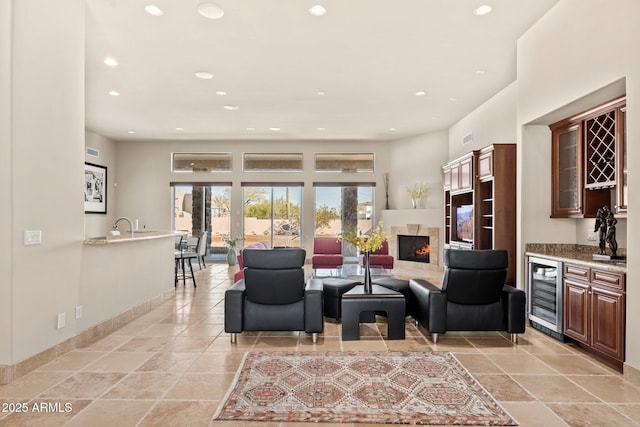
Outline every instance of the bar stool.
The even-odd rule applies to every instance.
[[[196,285],[196,282],[193,270],[192,259],[197,259],[198,256],[196,252],[190,251],[180,250],[174,251],[175,263],[175,283],[174,285],[176,288],[180,278],[182,278],[183,282],[183,286],[187,287],[186,286],[186,279],[192,279],[195,289]],[[189,273],[187,273],[185,264],[187,264],[189,269]]]

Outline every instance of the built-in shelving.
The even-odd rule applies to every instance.
[[[452,248],[473,249],[507,249],[509,253],[509,266],[507,276],[507,283],[515,283],[516,266],[515,221],[516,144],[495,144],[467,154],[443,167],[445,186],[444,190],[445,202],[444,208],[445,236],[445,244]],[[463,241],[458,237],[455,224],[457,208],[463,205],[473,205],[473,241]],[[446,176],[454,170],[461,170],[463,164],[470,168],[471,182],[461,179],[461,174]],[[466,182],[454,185],[454,179]],[[446,183],[452,183],[449,188]]]

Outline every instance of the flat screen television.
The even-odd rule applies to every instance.
[[[456,230],[457,240],[462,241],[469,242],[473,242],[473,205],[461,205],[456,208]]]

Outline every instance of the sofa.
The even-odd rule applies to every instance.
[[[239,271],[234,274],[234,283],[244,278],[244,266],[243,261],[242,254],[245,249],[271,249],[270,243],[266,241],[260,241],[249,245],[245,247],[238,252],[237,258],[239,269]]]

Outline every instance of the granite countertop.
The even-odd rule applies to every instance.
[[[122,243],[156,239],[171,237],[175,237],[177,233],[172,231],[156,230],[139,230],[134,232],[133,238],[128,231],[124,232],[117,236],[102,236],[86,238],[83,242],[86,245],[100,245]]]
[[[571,244],[527,244],[525,247],[525,254],[534,256],[536,255],[551,259],[555,259],[560,261],[586,265],[592,267],[596,267],[604,270],[615,271],[626,273],[627,269],[626,265],[626,250],[622,249],[618,251],[618,254],[625,257],[623,260],[597,260],[593,259],[593,255],[598,253],[598,247],[585,245]]]

